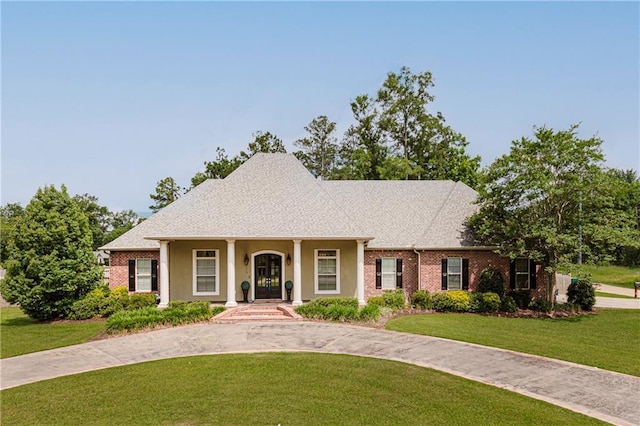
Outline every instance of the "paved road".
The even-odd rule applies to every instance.
[[[640,422],[640,378],[606,371],[571,363],[449,340],[354,326],[309,322],[204,324],[179,327],[103,340],[0,360],[0,388],[5,389],[36,381],[93,370],[153,360],[192,355],[229,353],[303,351],[349,354],[395,360],[432,368],[513,391],[542,400],[616,424],[633,425]]]

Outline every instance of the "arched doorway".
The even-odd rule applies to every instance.
[[[254,255],[254,268],[253,275],[255,294],[255,299],[282,299],[282,255],[270,252]]]

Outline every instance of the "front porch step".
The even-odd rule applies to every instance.
[[[270,305],[259,304],[255,305],[246,305],[228,309],[212,319],[212,322],[227,323],[245,321],[289,321],[300,320],[303,318],[294,312],[291,306],[285,305]]]

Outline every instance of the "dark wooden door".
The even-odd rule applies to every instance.
[[[275,254],[262,254],[255,257],[255,269],[254,273],[255,281],[255,299],[271,299],[275,298],[282,299],[281,286],[282,279],[281,272],[281,267],[282,257]]]

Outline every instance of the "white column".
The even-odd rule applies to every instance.
[[[160,300],[159,307],[167,307],[169,302],[169,276],[168,253],[168,241],[160,241],[160,272],[159,270],[160,278]]]
[[[301,290],[301,240],[293,240],[294,244],[294,253],[293,257],[294,265],[293,293],[293,300],[292,305],[297,306],[302,305]]]
[[[356,275],[357,297],[360,306],[367,304],[364,298],[364,246],[365,240],[357,240],[357,266]]]
[[[236,298],[235,285],[235,240],[227,240],[227,301],[225,304],[226,307],[233,307],[237,306]]]

